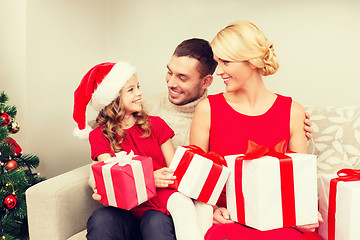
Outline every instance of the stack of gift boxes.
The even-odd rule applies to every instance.
[[[248,151],[243,155],[221,156],[212,152],[207,153],[195,146],[178,147],[169,168],[175,169],[176,181],[170,187],[175,189],[192,198],[215,206],[222,191],[226,185],[226,200],[231,219],[235,221],[262,231],[272,229],[318,223],[318,208],[326,221],[320,225],[319,232],[324,239],[335,240],[350,240],[359,239],[360,233],[359,221],[360,211],[360,173],[356,171],[342,173],[346,176],[336,176],[338,180],[331,180],[335,176],[322,176],[318,201],[316,163],[316,155],[285,152],[284,142],[271,147],[261,146],[249,141]],[[105,162],[101,162],[92,166],[98,192],[102,197],[101,203],[126,209],[130,209],[146,201],[156,195],[151,158],[140,156],[132,156],[122,153]],[[335,182],[338,188],[329,186]],[[328,221],[331,225],[328,229]]]

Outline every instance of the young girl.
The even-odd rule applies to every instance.
[[[153,158],[155,184],[157,188],[157,196],[130,210],[134,215],[140,218],[149,210],[155,210],[171,214],[174,222],[177,240],[187,239],[204,239],[204,235],[212,223],[212,209],[210,205],[194,201],[180,193],[167,187],[175,177],[166,176],[173,171],[168,168],[175,152],[171,142],[174,133],[160,117],[148,116],[142,109],[141,99],[142,95],[136,75],[136,69],[128,63],[118,62],[117,64],[105,63],[97,65],[86,74],[75,94],[75,99],[79,99],[80,104],[75,101],[75,109],[79,106],[85,107],[91,98],[91,103],[99,112],[96,121],[99,126],[90,132],[89,139],[91,147],[91,156],[93,160],[103,161],[114,156],[116,152],[123,151],[130,152],[131,150],[137,155],[147,156]],[[83,108],[80,112],[74,110],[74,118],[78,123],[80,129],[85,129],[85,112]]]
[[[206,151],[214,151],[224,155],[229,155],[245,153],[248,139],[263,145],[271,146],[282,140],[288,140],[288,149],[298,152],[306,152],[307,148],[304,128],[304,110],[301,105],[289,98],[266,90],[262,77],[275,73],[279,66],[272,44],[268,42],[264,34],[253,24],[247,21],[239,21],[229,25],[218,33],[211,43],[214,54],[214,58],[218,63],[216,74],[222,78],[226,87],[226,92],[210,96],[198,104],[192,123],[190,134],[190,144],[198,145]],[[317,223],[304,226],[297,226],[293,228],[285,228],[268,231],[259,231],[230,221],[224,198],[220,198],[214,213],[214,221],[221,224],[213,226],[208,232],[206,240],[230,239],[291,239],[295,240],[306,239],[316,239],[320,237],[312,231],[319,225]]]

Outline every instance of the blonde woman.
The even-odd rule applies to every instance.
[[[304,129],[304,119],[305,115],[303,107],[289,97],[276,94],[266,89],[262,77],[273,74],[277,71],[279,64],[273,46],[267,39],[261,30],[252,23],[247,21],[239,21],[225,27],[216,35],[211,44],[214,54],[214,58],[218,63],[216,74],[222,78],[226,87],[226,92],[210,96],[197,105],[190,132],[190,144],[198,145],[206,151],[214,151],[226,155],[245,153],[247,141],[251,140],[259,144],[271,146],[283,140],[287,140],[289,150],[300,152],[306,152],[307,140]],[[279,229],[263,232],[235,223],[229,219],[229,214],[225,206],[225,197],[223,194],[214,210],[214,223],[218,223],[207,232],[206,239],[210,240],[227,239],[293,239],[322,239],[314,231],[318,224]]]

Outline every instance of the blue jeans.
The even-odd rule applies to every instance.
[[[173,222],[171,217],[161,212],[154,210],[147,211],[140,221],[129,211],[122,209],[111,207],[105,207],[97,210],[89,217],[87,224],[87,239],[92,240],[166,240],[176,240]]]
[[[140,222],[140,226],[142,237],[143,240],[176,240],[174,224],[171,216],[165,214],[159,211],[153,210],[148,210],[144,215],[141,220]]]

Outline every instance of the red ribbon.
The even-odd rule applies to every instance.
[[[337,183],[340,181],[348,182],[349,181],[360,181],[360,170],[348,169],[342,169],[337,172],[338,177],[331,180],[330,183],[329,197],[328,216],[328,240],[335,240],[335,221],[336,205],[336,201]]]
[[[280,166],[281,190],[283,223],[283,227],[290,227],[296,225],[295,202],[294,184],[293,167],[292,159],[289,156],[285,155],[288,141],[284,140],[270,147],[259,145],[249,139],[248,143],[248,147],[245,155],[237,157],[235,163],[235,183],[236,199],[238,222],[244,224],[245,224],[245,209],[244,196],[242,190],[242,172],[243,160],[252,160],[266,155],[278,158]]]
[[[200,155],[214,162],[210,170],[208,178],[207,178],[197,199],[198,200],[204,202],[208,202],[215,187],[217,182],[216,180],[220,177],[222,170],[223,166],[227,166],[225,159],[220,155],[214,152],[209,152],[207,153],[199,147],[194,145],[187,146],[182,146],[187,149],[181,159],[173,175],[177,177],[176,178],[173,184],[169,185],[170,188],[178,189],[180,183],[192,160],[195,154]]]

